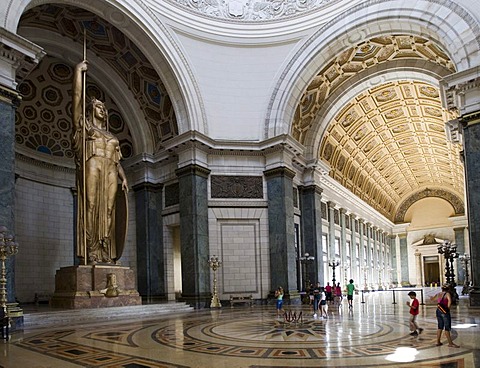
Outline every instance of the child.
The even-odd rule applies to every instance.
[[[408,294],[411,300],[406,302],[406,305],[410,307],[410,316],[409,323],[411,332],[410,335],[412,336],[416,336],[422,333],[423,329],[424,328],[419,328],[417,323],[416,322],[416,318],[419,313],[419,302],[414,291],[410,291]]]
[[[283,315],[283,298],[284,292],[282,287],[280,285],[276,291],[275,290],[276,303],[277,317],[278,319],[281,315],[281,312]]]

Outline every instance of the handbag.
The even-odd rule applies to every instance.
[[[442,314],[446,314],[449,313],[449,309],[445,306],[439,303],[437,304],[437,308]]]
[[[437,304],[437,308],[442,314],[446,314],[449,313],[449,308],[446,306],[440,303]],[[445,293],[442,297],[441,301],[443,301],[445,296]]]

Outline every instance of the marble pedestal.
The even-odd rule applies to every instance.
[[[136,289],[135,272],[128,267],[111,265],[84,265],[78,266],[63,267],[57,271],[55,277],[55,291],[50,301],[51,306],[57,308],[75,309],[90,308],[99,308],[124,306],[141,305],[141,297]],[[114,297],[111,292],[106,292],[108,285],[107,280],[112,274],[115,275],[116,283],[116,292]]]

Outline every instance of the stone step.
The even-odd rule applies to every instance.
[[[85,309],[59,310],[51,310],[44,312],[34,312],[32,313],[24,312],[23,321],[24,328],[42,328],[51,326],[56,327],[78,324],[114,321],[121,320],[147,318],[154,318],[161,314],[167,314],[191,312],[194,308],[184,303],[171,302],[173,303],[153,304],[132,306],[101,308]]]

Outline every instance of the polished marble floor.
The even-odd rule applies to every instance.
[[[424,302],[417,322],[425,330],[417,337],[410,337],[408,323],[407,290],[395,291],[395,305],[392,290],[355,295],[353,310],[349,310],[344,300],[340,307],[331,305],[326,319],[315,319],[308,306],[286,307],[287,319],[278,319],[273,306],[246,306],[224,307],[218,310],[202,310],[154,318],[132,319],[126,321],[76,325],[55,328],[31,329],[14,332],[9,342],[0,342],[0,366],[5,368],[88,367],[126,367],[130,368],[149,367],[192,367],[197,368],[226,367],[230,368],[245,367],[253,368],[270,367],[429,367],[480,367],[480,309],[469,308],[467,298],[462,297],[458,306],[452,311],[453,321],[452,336],[460,348],[451,348],[446,345],[436,347],[436,328],[435,305],[427,299],[435,291],[427,288],[424,292]]]

